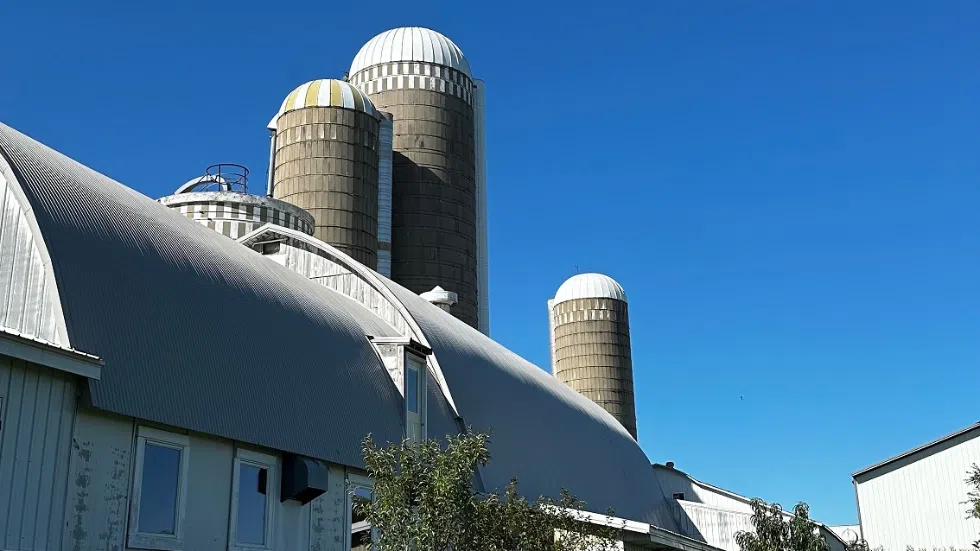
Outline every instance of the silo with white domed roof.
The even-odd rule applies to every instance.
[[[487,334],[489,317],[487,287],[486,215],[486,190],[482,82],[474,79],[468,62],[459,47],[444,35],[423,27],[403,27],[386,31],[369,40],[355,56],[347,80],[366,94],[378,108],[391,113],[393,118],[392,223],[391,278],[418,294],[439,286],[458,296],[458,303],[452,310],[453,315]]]
[[[637,434],[633,382],[628,308],[625,290],[617,282],[608,276],[596,273],[586,273],[572,276],[560,286],[554,298],[548,301],[552,372],[559,380],[599,405],[616,418],[635,439]]]

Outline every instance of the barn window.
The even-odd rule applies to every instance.
[[[358,505],[365,502],[370,502],[373,498],[372,484],[371,479],[351,473],[348,476],[348,508],[351,524],[350,543],[348,547],[352,551],[370,551],[373,535],[373,528],[364,515],[359,509]]]
[[[190,443],[187,435],[172,433],[147,427],[139,427],[137,439],[136,460],[128,539],[129,546],[145,549],[180,550],[183,546],[183,527],[185,514]]]
[[[256,550],[271,549],[273,545],[273,521],[274,505],[279,502],[279,490],[277,474],[277,457],[245,449],[238,448],[234,465],[230,538],[232,549],[243,549]]]
[[[405,379],[404,383],[406,411],[406,437],[413,442],[421,442],[425,437],[423,429],[423,410],[422,406],[425,389],[425,381],[426,373],[424,360],[410,352],[406,352],[405,363]]]

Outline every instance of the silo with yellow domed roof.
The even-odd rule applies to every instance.
[[[378,268],[379,162],[379,134],[383,117],[366,95],[347,82],[331,79],[321,79],[304,83],[289,94],[268,127],[273,132],[270,165],[270,195],[306,210],[315,218],[313,236],[334,246],[372,269]]]

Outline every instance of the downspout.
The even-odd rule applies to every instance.
[[[270,122],[270,141],[269,164],[267,172],[268,176],[267,185],[267,197],[273,197],[274,179],[276,148],[276,130],[273,124]]]

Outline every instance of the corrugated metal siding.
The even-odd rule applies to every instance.
[[[873,548],[881,546],[887,551],[900,551],[909,546],[916,548],[969,548],[980,533],[980,520],[965,518],[965,504],[969,488],[964,481],[972,464],[980,462],[980,431],[974,431],[920,455],[912,456],[888,467],[889,471],[859,483],[857,488],[863,536]]]
[[[101,380],[88,383],[95,406],[139,418],[354,466],[361,466],[360,441],[369,432],[379,441],[400,441],[402,399],[364,335],[397,336],[397,332],[358,304],[307,279],[121,185],[0,124],[0,148],[9,159],[30,203],[52,258],[72,346],[98,354],[105,362]]]
[[[737,543],[736,536],[740,531],[754,532],[754,528],[751,518],[752,512],[734,511],[686,501],[680,501],[675,505],[683,510],[680,523],[681,533],[688,536],[705,542],[712,546],[729,551],[740,551],[740,547]],[[823,535],[829,546],[830,551],[845,551],[845,546],[834,533],[825,527],[817,527],[819,534]]]
[[[451,408],[448,404],[436,380],[431,372],[427,372],[427,397],[426,401],[427,421],[427,438],[443,439],[447,436],[456,436],[460,434],[461,429]]]
[[[751,513],[737,512],[705,506],[700,504],[683,501],[678,503],[686,515],[681,527],[683,534],[699,533],[701,538],[710,545],[729,551],[739,551],[740,548],[735,540],[735,535],[740,531],[754,531],[751,519]]]
[[[674,522],[664,514],[665,499],[645,455],[626,430],[600,407],[565,386],[544,371],[401,286],[385,281],[411,312],[432,346],[464,423],[478,430],[492,429],[492,462],[480,472],[486,489],[503,488],[515,475],[525,496],[555,495],[565,487],[586,503],[589,510],[604,512],[610,506],[618,516],[672,529]]]
[[[0,475],[0,549],[17,550],[54,550],[60,548],[62,528],[65,520],[65,501],[69,455],[75,407],[76,386],[71,376],[41,367],[0,356]]]
[[[411,331],[406,320],[397,307],[362,277],[332,259],[325,256],[322,252],[295,239],[289,239],[282,253],[284,266],[325,287],[330,288],[356,301],[390,325],[399,335],[410,335]]]
[[[672,496],[676,493],[684,493],[684,500],[694,503],[698,503],[712,507],[750,514],[752,511],[747,498],[738,499],[725,493],[707,488],[697,483],[681,471],[661,468],[655,468],[654,470],[667,496]]]
[[[24,335],[48,341],[61,346],[69,346],[57,288],[44,244],[40,239],[26,199],[4,158],[0,154],[0,327],[12,329]]]
[[[684,493],[684,500],[671,501],[682,535],[705,541],[712,545],[733,551],[739,550],[734,538],[739,530],[752,531],[751,521],[747,526],[744,519],[751,519],[752,511],[750,499],[696,480],[679,470],[657,466],[653,469],[666,495],[672,496],[678,493]],[[819,531],[826,539],[832,551],[845,551],[845,546],[836,533],[824,526],[818,526]],[[784,517],[787,521],[792,518],[791,514],[784,512]]]

